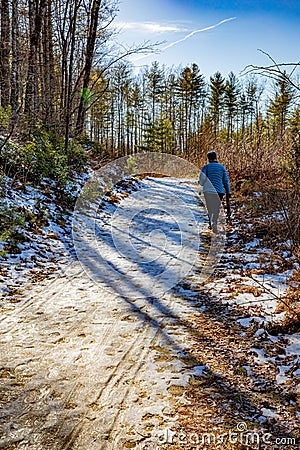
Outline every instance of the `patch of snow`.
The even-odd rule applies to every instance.
[[[266,315],[265,317],[265,321],[264,321],[267,325],[267,323],[272,324],[279,324],[283,322],[286,316],[286,312],[284,311],[280,313],[274,313],[271,315]],[[271,336],[270,335],[270,339],[276,338],[277,337]]]
[[[289,366],[283,365],[278,367],[279,371],[279,373],[276,377],[276,380],[278,384],[281,384],[287,382],[289,378],[285,375],[287,371],[291,369],[294,366],[292,365],[287,365]]]
[[[268,295],[267,294],[263,294],[259,297],[255,297],[252,293],[241,293],[236,296],[232,301],[238,305],[245,305],[254,306],[262,308],[265,312],[270,313],[276,312],[275,311],[278,303],[277,299],[270,299]]]
[[[258,329],[254,335],[256,337],[258,337],[262,335],[266,332],[265,329],[261,328],[259,329]]]
[[[253,275],[253,280],[257,280],[258,284],[263,286],[270,291],[275,295],[279,297],[285,293],[288,288],[288,279],[293,275],[293,270],[289,270],[282,273],[276,274]]]
[[[281,255],[283,259],[289,258],[294,259],[294,257],[292,256],[290,251],[283,251]]]
[[[293,271],[290,270],[280,274],[276,274],[256,275],[251,278],[247,277],[243,277],[239,274],[232,273],[216,281],[212,282],[206,284],[206,288],[211,292],[218,295],[221,299],[223,303],[234,304],[255,307],[259,307],[268,315],[273,316],[277,308],[279,299],[285,294],[288,288],[287,280],[292,275]],[[248,286],[256,287],[259,289],[265,289],[267,290],[257,297],[250,292],[244,292],[238,293],[238,286],[236,290],[237,295],[233,296],[231,290],[229,289],[232,283],[236,283]],[[240,257],[239,255],[233,254],[236,256]],[[248,255],[249,258],[252,255]]]
[[[275,418],[277,417],[276,410],[274,409],[266,408],[262,408],[262,413],[263,417],[270,418]]]
[[[247,373],[247,377],[248,375],[249,377],[253,374],[252,373],[250,366],[246,365],[244,366],[242,366],[246,369]]]
[[[237,321],[240,325],[246,328],[250,327],[253,322],[253,317],[246,317],[248,318],[238,319]]]
[[[270,334],[266,332],[268,339],[274,343],[278,342],[280,339],[280,337],[271,335]]]
[[[18,214],[27,212],[40,215],[42,210],[46,225],[39,226],[26,224],[25,228],[20,230],[26,240],[16,247],[21,251],[17,254],[7,253],[5,257],[0,257],[1,264],[4,274],[1,278],[0,289],[0,293],[6,294],[14,291],[10,288],[18,288],[20,285],[30,281],[30,277],[38,272],[43,273],[51,273],[55,271],[58,275],[61,268],[70,262],[70,258],[74,253],[71,232],[71,212],[65,212],[62,207],[56,201],[56,183],[52,180],[44,179],[40,184],[48,189],[44,191],[32,186],[25,186],[19,185],[12,188],[12,180],[6,176],[3,189],[5,194],[3,199],[3,203],[6,207],[15,209]],[[78,190],[83,181],[84,176],[77,178]],[[1,242],[0,248],[5,250],[5,243]]]
[[[260,246],[260,242],[256,237],[254,240],[250,242],[245,245],[244,244],[244,248],[247,250],[250,249],[254,249],[252,248]]]
[[[194,366],[192,370],[192,376],[196,376],[199,377],[203,376],[208,369],[208,366],[206,365],[202,366]]]
[[[288,336],[289,343],[290,344],[286,346],[286,354],[289,356],[296,355],[300,357],[300,334],[294,334],[296,335]]]
[[[270,358],[266,357],[263,349],[256,348],[252,348],[250,349],[258,355],[256,356],[254,356],[254,360],[257,364],[262,365],[267,364],[270,362],[274,363],[275,362],[275,358],[274,357]]]

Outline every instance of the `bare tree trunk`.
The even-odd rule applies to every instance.
[[[94,55],[95,45],[96,41],[98,24],[99,20],[99,15],[101,0],[93,0],[93,3],[91,13],[91,17],[88,37],[87,41],[86,54],[83,81],[82,94],[80,100],[77,119],[76,130],[77,134],[82,134],[84,129],[84,125],[86,113],[85,96],[89,85],[92,66]]]
[[[43,49],[42,72],[43,85],[43,89],[42,93],[43,99],[43,119],[45,123],[49,128],[53,127],[54,123],[54,99],[56,96],[56,88],[54,72],[53,38],[52,29],[52,21],[51,0],[47,0],[47,6],[44,23],[43,30],[43,43],[42,41]]]
[[[69,31],[70,37],[70,47],[69,66],[66,72],[66,83],[65,87],[66,91],[66,101],[65,112],[66,110],[65,119],[65,151],[68,152],[69,144],[70,133],[71,121],[71,114],[72,94],[73,84],[72,82],[73,78],[74,56],[75,51],[76,31],[76,26],[78,13],[80,4],[80,0],[75,0],[74,11],[70,25]]]
[[[12,40],[12,51],[11,74],[11,96],[10,101],[12,109],[12,117],[14,121],[17,111],[19,107],[20,95],[19,75],[20,53],[19,35],[18,16],[18,0],[12,0],[12,16],[11,20]]]
[[[11,45],[10,36],[10,28],[9,5],[9,0],[1,0],[1,25],[0,48],[0,61],[1,99],[1,106],[5,108],[9,105],[10,99],[10,43]]]
[[[29,41],[30,43],[28,61],[28,68],[25,101],[25,107],[24,111],[30,119],[34,119],[38,117],[39,100],[38,83],[38,58],[44,14],[47,0],[29,0]]]

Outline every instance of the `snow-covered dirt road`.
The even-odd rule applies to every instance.
[[[282,313],[277,311],[279,293],[287,289],[286,274],[267,274],[268,267],[260,267],[259,260],[266,250],[257,245],[240,243],[237,227],[226,234],[213,235],[208,231],[206,214],[198,196],[196,180],[165,178],[136,180],[106,194],[99,204],[87,184],[88,195],[75,211],[73,224],[74,252],[63,258],[58,271],[49,275],[41,282],[27,286],[25,296],[9,296],[2,300],[0,338],[0,448],[8,450],[121,450],[129,448],[140,450],[154,450],[207,448],[204,439],[215,439],[239,432],[240,439],[259,436],[259,445],[250,448],[274,449],[277,442],[285,442],[287,450],[299,448],[299,361],[300,335],[269,334],[268,322]],[[211,449],[242,450],[227,439],[226,444],[210,445]],[[262,279],[257,274],[251,278],[248,272],[251,267],[260,268]],[[93,200],[96,207],[90,208],[86,198]]]
[[[28,290],[27,298],[11,309],[2,311],[0,337],[1,352],[0,383],[2,397],[1,404],[0,449],[87,449],[92,450],[134,448],[147,449],[156,448],[163,430],[170,428],[175,419],[173,407],[180,397],[190,376],[206,370],[198,361],[189,357],[186,338],[189,332],[186,321],[197,309],[197,302],[192,293],[181,295],[185,282],[195,267],[202,268],[204,255],[208,250],[199,238],[199,230],[206,225],[205,213],[198,200],[196,183],[163,178],[143,180],[143,188],[97,216],[96,238],[86,246],[77,245],[80,260],[70,259],[58,276]]]

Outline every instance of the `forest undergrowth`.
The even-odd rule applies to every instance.
[[[252,183],[246,180],[236,185],[232,201],[232,219],[227,230],[227,242],[221,259],[209,280],[199,285],[197,274],[186,288],[197,292],[198,312],[191,316],[188,324],[194,331],[194,338],[186,346],[197,367],[201,361],[201,375],[192,377],[176,404],[177,423],[164,437],[173,443],[162,445],[161,449],[207,449],[218,450],[275,449],[283,447],[289,450],[297,448],[300,437],[298,427],[300,399],[298,385],[299,363],[296,347],[292,350],[300,330],[299,315],[299,299],[300,285],[298,225],[287,220],[286,212],[295,207],[295,202],[282,201],[282,189],[279,203],[274,183]],[[283,193],[290,199],[290,190]],[[276,281],[283,289],[276,289]],[[204,239],[212,239],[209,234]],[[277,306],[269,309],[270,304]]]
[[[282,323],[270,326],[270,330],[289,333],[300,331],[300,254],[299,215],[300,197],[298,189],[276,186],[275,181],[264,183],[256,183],[250,192],[248,186],[244,184],[236,195],[234,202],[234,219],[238,237],[236,245],[244,244],[255,242],[257,248],[261,249],[260,258],[260,267],[252,269],[247,269],[248,275],[259,274],[276,274],[290,271],[290,275],[287,280],[288,288],[284,296],[278,297],[278,312],[286,312]]]

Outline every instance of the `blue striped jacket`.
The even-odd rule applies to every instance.
[[[225,193],[230,194],[230,184],[227,172],[224,166],[216,161],[213,161],[205,165],[204,165],[200,174],[199,183],[203,188],[203,192],[223,194]]]

